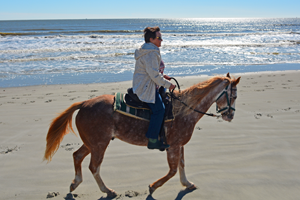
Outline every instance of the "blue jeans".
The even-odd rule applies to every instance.
[[[160,94],[159,94],[157,90],[156,89],[155,102],[156,103],[147,103],[150,108],[152,112],[148,129],[146,136],[148,138],[154,139],[158,139],[158,135],[159,135],[162,123],[164,119],[165,107]]]

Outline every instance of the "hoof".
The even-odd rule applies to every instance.
[[[74,191],[76,188],[74,184],[71,184],[70,187],[70,193]]]
[[[79,185],[82,181],[77,181],[79,180],[74,179],[71,184],[70,187],[70,192],[73,192]]]
[[[192,185],[186,188],[186,189],[190,190],[194,190],[198,188],[193,184]]]
[[[107,198],[113,199],[113,198],[117,197],[117,193],[113,190],[110,190],[107,194]]]
[[[155,190],[156,189],[152,188],[149,184],[149,192],[151,196]]]

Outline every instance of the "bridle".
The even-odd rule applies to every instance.
[[[216,112],[218,113],[225,114],[229,114],[231,109],[232,110],[235,111],[235,108],[231,106],[231,103],[232,99],[236,99],[238,97],[234,96],[234,98],[232,95],[234,90],[235,91],[238,89],[233,89],[232,86],[230,88],[231,92],[230,93],[230,98],[228,94],[228,89],[229,85],[231,85],[231,83],[228,85],[226,87],[216,100],[215,102],[216,102],[224,95],[226,96],[227,102],[227,106],[221,109],[219,109],[217,103],[216,106]]]
[[[177,100],[182,104],[192,110],[201,114],[207,115],[208,116],[215,117],[219,118],[220,117],[224,114],[229,114],[231,109],[232,110],[235,111],[235,108],[231,106],[231,100],[237,98],[235,95],[233,98],[232,93],[232,91],[236,91],[236,89],[233,89],[232,86],[230,87],[231,91],[230,97],[229,98],[228,92],[228,88],[231,83],[226,86],[226,87],[223,91],[215,101],[216,105],[216,111],[217,113],[221,113],[221,115],[216,115],[212,113],[208,113],[197,110],[189,106],[184,102],[179,99],[178,97],[173,94],[174,88],[171,92],[170,90],[171,101],[172,103],[173,99]],[[224,95],[226,95],[227,102],[227,106],[221,109],[218,109],[217,101]],[[180,87],[176,79],[172,77],[170,78],[173,79],[176,83],[180,94]]]

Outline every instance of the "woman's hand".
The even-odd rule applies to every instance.
[[[163,75],[164,78],[170,81],[172,79],[167,75]]]
[[[176,86],[172,84],[171,85],[169,88],[170,91],[174,89],[175,89]]]

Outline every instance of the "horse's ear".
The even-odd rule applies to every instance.
[[[226,77],[231,78],[229,74],[229,71],[226,76]]]
[[[240,82],[240,78],[242,77],[238,77],[235,81],[234,79],[233,86],[235,86]]]

